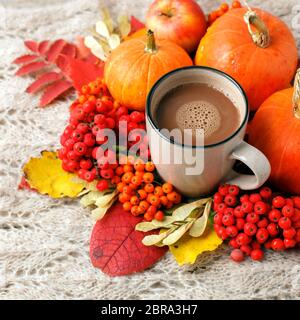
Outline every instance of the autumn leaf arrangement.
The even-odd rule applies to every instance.
[[[107,9],[104,7],[102,11],[103,21],[101,19],[90,31],[90,35],[83,37],[79,35],[73,43],[62,39],[58,39],[53,41],[45,40],[40,42],[29,40],[23,42],[28,51],[27,53],[15,59],[13,63],[19,66],[16,75],[21,77],[28,76],[35,79],[27,88],[26,92],[30,94],[37,94],[42,92],[39,107],[46,107],[62,95],[73,89],[80,90],[82,86],[94,80],[98,77],[103,77],[103,73],[104,63],[111,50],[118,46],[124,39],[139,30],[144,26],[141,22],[134,17],[129,18],[125,16],[120,16],[117,25],[114,24]]]
[[[225,3],[206,17],[194,0],[182,1],[177,8],[192,16],[197,28],[192,25],[181,25],[182,32],[189,32],[189,41],[182,41],[183,37],[171,28],[158,27],[155,13],[162,0],[156,0],[150,7],[144,24],[134,17],[121,16],[114,22],[106,8],[102,12],[102,18],[91,28],[86,36],[79,36],[74,44],[61,39],[54,41],[24,41],[29,52],[13,61],[20,66],[16,74],[20,76],[31,76],[35,79],[26,91],[31,94],[41,93],[40,107],[45,107],[70,90],[76,90],[78,98],[70,105],[68,125],[60,136],[60,150],[42,151],[40,157],[30,159],[23,167],[23,175],[19,187],[58,199],[65,197],[80,199],[80,204],[89,210],[95,222],[90,241],[90,257],[92,264],[110,276],[120,276],[142,271],[150,267],[169,251],[179,265],[194,264],[201,253],[216,250],[227,238],[231,246],[257,260],[262,260],[260,239],[254,240],[255,234],[242,238],[240,244],[235,241],[244,228],[246,212],[240,212],[237,207],[242,207],[245,199],[251,203],[249,195],[228,194],[230,188],[236,193],[236,186],[226,186],[226,193],[200,199],[186,199],[169,183],[160,178],[152,161],[148,145],[148,137],[136,132],[135,128],[145,131],[145,104],[147,95],[153,84],[166,73],[177,68],[194,65],[191,54],[198,49],[195,60],[196,64],[215,63],[212,67],[218,68],[218,59],[204,50],[206,43],[208,48],[219,50],[219,43],[214,43],[210,33],[223,34],[218,28],[243,28],[233,23],[244,23],[242,18],[247,11],[252,17],[257,18],[251,8],[244,9],[239,1],[233,1],[231,7]],[[105,151],[107,136],[101,133],[103,129],[109,129],[126,140],[127,147],[116,144]],[[265,225],[270,217],[264,217],[272,207],[272,197],[266,198],[255,193],[256,202],[266,201],[261,219]],[[134,154],[127,153],[135,144],[139,144],[139,152]],[[159,19],[166,19],[173,16],[173,12],[167,10]],[[286,84],[292,80],[292,66],[286,76]],[[227,72],[240,69],[229,64]],[[299,222],[295,219],[294,230],[300,229]],[[239,43],[228,36],[227,42]],[[260,101],[252,100],[255,109]],[[240,32],[228,32],[232,36],[237,36]],[[260,93],[265,92],[257,85],[257,89]],[[297,216],[300,220],[300,203]],[[291,64],[295,60],[291,53]],[[243,32],[252,31],[245,27]],[[300,243],[300,233],[296,231],[298,237]],[[263,208],[260,203],[257,210]],[[247,204],[253,208],[255,204]],[[255,216],[260,224],[260,218]],[[242,260],[240,256],[235,261]]]
[[[108,169],[91,155],[92,150],[101,145],[94,134],[92,126],[105,115],[107,126],[118,132],[117,122],[128,118],[129,133],[131,126],[145,129],[145,120],[144,111],[135,111],[119,103],[113,99],[103,78],[106,61],[110,58],[111,52],[128,40],[144,37],[147,31],[144,24],[134,17],[119,16],[116,22],[112,20],[108,10],[103,8],[102,17],[89,31],[85,37],[79,36],[74,43],[60,39],[53,41],[25,41],[24,43],[29,52],[15,59],[14,63],[20,66],[15,75],[34,77],[33,81],[25,91],[30,94],[41,94],[40,107],[48,106],[61,96],[75,89],[78,93],[78,97],[70,107],[70,123],[61,137],[62,148],[55,151],[42,151],[40,157],[30,159],[23,167],[23,176],[18,188],[32,191],[55,198],[79,198],[82,206],[90,210],[92,219],[96,221],[90,240],[90,257],[93,265],[111,276],[127,275],[150,267],[169,251],[173,254],[179,265],[194,263],[199,255],[205,251],[215,250],[223,241],[217,237],[210,219],[212,200],[209,198],[184,202],[180,194],[170,185],[160,179],[151,160],[144,164],[140,158],[125,156],[126,152],[117,146],[113,152],[117,154],[118,167]],[[79,142],[83,141],[90,146],[90,155],[85,154],[78,159],[79,148],[70,159],[79,162],[79,170],[64,166],[67,156],[63,155],[68,138],[75,132],[74,127],[79,128],[85,138],[77,137]],[[89,115],[85,119],[79,120],[80,106],[92,109],[91,105],[95,105],[96,111],[86,110]],[[131,182],[127,178],[136,178],[136,188],[131,196],[126,199],[126,190],[131,188]],[[134,205],[134,194],[138,195],[139,206]],[[126,157],[127,163],[120,165],[121,157]],[[105,107],[112,107],[112,112],[104,112]],[[143,152],[149,157],[148,146]],[[137,208],[144,212],[133,212]],[[110,118],[116,125],[109,123]],[[113,176],[108,175],[112,170]],[[88,123],[89,129],[85,128]]]

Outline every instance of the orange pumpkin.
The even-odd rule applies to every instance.
[[[105,65],[104,77],[110,92],[115,100],[131,109],[141,111],[145,109],[146,99],[147,95],[155,82],[163,75],[175,69],[186,66],[192,65],[192,61],[188,54],[180,47],[174,43],[166,40],[162,40],[155,42],[153,31],[148,31],[147,37],[145,36],[125,41],[118,47],[114,50]]]
[[[280,91],[274,94],[264,102],[257,112],[251,124],[249,132],[249,139],[250,143],[262,151],[270,161],[272,169],[270,180],[275,186],[282,190],[296,194],[300,194],[300,173],[299,169],[300,159],[300,70],[299,68],[295,81],[295,89],[291,88]]]
[[[143,29],[140,29],[137,31],[133,33],[132,34],[125,37],[124,40],[128,40],[132,39],[145,35],[145,34],[147,31],[147,29],[145,28],[141,28]]]
[[[256,9],[250,10],[243,8],[228,11],[225,15],[216,20],[208,30],[207,34],[202,39],[196,54],[195,63],[199,65],[209,66],[221,70],[230,75],[238,81],[247,93],[250,104],[252,110],[256,110],[269,96],[275,92],[289,87],[296,70],[298,57],[296,44],[292,34],[284,22],[278,18],[262,10]]]

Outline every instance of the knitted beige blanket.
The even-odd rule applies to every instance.
[[[0,191],[0,298],[5,299],[200,299],[283,299],[300,298],[300,252],[268,253],[263,264],[249,260],[239,265],[230,260],[225,246],[212,253],[203,254],[194,266],[179,268],[170,253],[151,269],[131,276],[110,279],[99,270],[93,268],[89,259],[89,239],[93,225],[88,210],[83,209],[77,201],[54,200],[36,193],[17,190],[22,164],[32,156],[38,155],[41,150],[58,147],[59,136],[67,122],[69,101],[60,101],[45,109],[38,108],[38,97],[23,93],[31,79],[14,77],[16,67],[10,64],[12,60],[24,52],[23,40],[28,39],[42,40],[63,38],[71,41],[77,35],[86,33],[88,28],[99,19],[98,1],[84,0],[0,0]],[[261,7],[280,17],[289,25],[300,45],[300,9],[299,0],[249,0],[249,4]],[[121,12],[133,14],[142,19],[151,0],[107,0],[102,2],[116,15]],[[206,13],[219,5],[221,1],[213,0],[200,1]]]

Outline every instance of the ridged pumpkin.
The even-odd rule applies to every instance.
[[[162,40],[155,42],[153,31],[148,31],[147,36],[143,36],[138,38],[125,41],[118,47],[114,50],[105,65],[105,81],[111,93],[115,100],[131,109],[141,111],[145,109],[146,99],[147,95],[155,82],[161,77],[172,70],[182,67],[192,65],[192,61],[188,54],[180,47],[174,43],[166,40]]]
[[[295,87],[280,91],[274,94],[265,101],[259,109],[251,123],[249,133],[249,142],[260,150],[266,155],[270,162],[272,169],[270,180],[275,186],[284,191],[300,195],[300,172],[299,168],[300,160],[300,70],[299,68],[295,81]]]
[[[230,75],[238,81],[246,92],[251,106],[251,110],[256,110],[269,96],[275,92],[289,87],[294,75],[296,71],[298,58],[296,43],[291,32],[283,21],[276,17],[262,10],[258,9],[249,10],[244,8],[229,11],[224,15],[215,21],[201,41],[195,59],[196,65],[209,66],[221,70]]]

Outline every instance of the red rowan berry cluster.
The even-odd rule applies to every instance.
[[[80,97],[71,105],[69,124],[65,129],[60,140],[62,146],[58,153],[59,157],[62,161],[62,166],[65,171],[75,173],[82,179],[88,182],[99,180],[98,188],[101,192],[109,187],[109,182],[115,185],[120,181],[120,177],[115,173],[119,165],[116,150],[103,150],[103,158],[98,158],[98,152],[102,145],[107,142],[108,138],[101,133],[101,129],[110,129],[119,134],[119,129],[124,130],[124,123],[126,132],[130,133],[133,129],[141,129],[145,130],[145,116],[143,112],[135,111],[131,112],[124,106],[119,105],[111,96],[105,84],[101,79],[97,80],[82,88]],[[149,154],[148,145],[145,137],[140,147],[141,156],[148,158]],[[137,136],[136,141],[132,141],[128,144],[131,146],[139,141],[143,137]],[[123,127],[119,127],[122,122]]]
[[[208,24],[210,25],[214,22],[220,17],[224,15],[225,13],[231,9],[239,9],[237,8],[242,8],[240,1],[232,1],[232,3],[231,8],[230,7],[227,3],[222,3],[217,10],[212,11],[208,16]]]
[[[221,185],[214,197],[214,210],[216,213],[214,217],[214,228],[220,238],[224,240],[229,240],[229,245],[234,249],[231,254],[232,259],[236,261],[240,261],[244,260],[244,255],[249,256],[254,260],[262,260],[264,256],[263,248],[278,251],[296,247],[300,245],[300,197],[285,198],[281,196],[274,196],[271,189],[266,186],[256,193],[240,195],[240,190],[237,186],[231,185]]]
[[[147,221],[164,219],[163,209],[169,209],[181,202],[181,195],[175,191],[172,185],[166,183],[161,187],[154,180],[155,165],[151,162],[144,162],[140,159],[150,159],[147,137],[138,132],[132,130],[137,129],[145,130],[145,112],[130,111],[124,106],[119,105],[111,96],[105,84],[101,79],[97,80],[82,88],[80,97],[71,105],[69,124],[65,129],[60,140],[62,146],[58,153],[59,157],[62,161],[62,166],[65,171],[75,173],[82,179],[88,182],[97,181],[97,190],[106,191],[111,185],[116,186],[120,193],[119,200],[123,204],[123,208],[136,216],[142,214]],[[125,137],[129,148],[139,142],[139,159],[132,156],[124,156],[121,152],[117,152],[118,147],[114,150],[104,150],[104,145],[108,139],[101,129],[112,129],[117,135]]]

